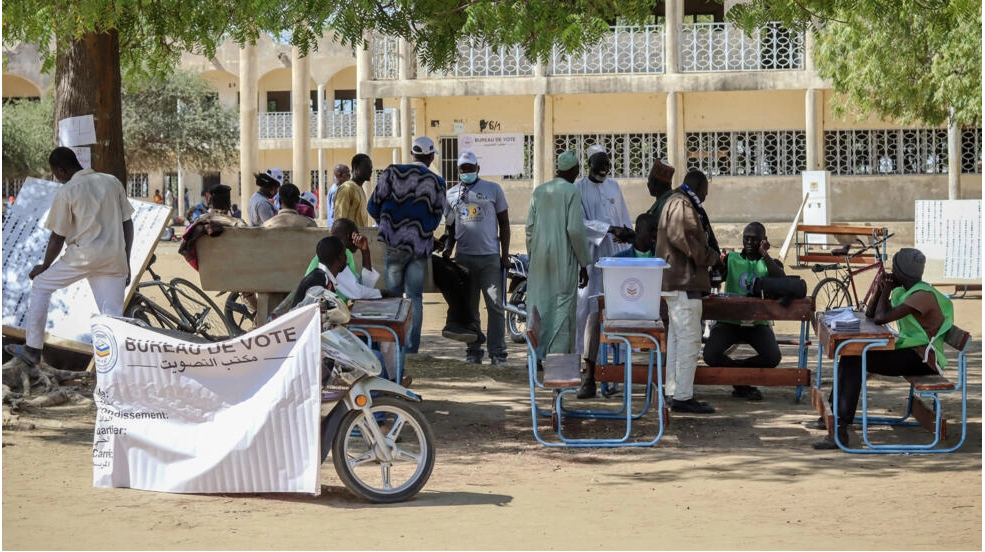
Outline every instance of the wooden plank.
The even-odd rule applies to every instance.
[[[596,382],[620,383],[624,383],[625,379],[625,364],[600,364],[596,366],[595,375]],[[634,363],[632,373],[632,382],[635,384],[644,384],[648,383],[648,365],[641,363]],[[656,376],[656,367],[654,367],[654,376]]]
[[[936,430],[935,425],[936,415],[931,409],[927,407],[919,397],[914,397],[912,412],[913,417],[919,421],[922,427],[933,433]],[[941,423],[941,440],[946,439],[946,420],[942,416]]]
[[[909,375],[904,377],[917,391],[938,391],[942,390],[949,391],[955,389],[955,385],[944,377],[939,375]]]
[[[812,254],[798,255],[798,263],[837,263],[844,262],[846,257],[842,255],[821,254],[813,253]],[[849,258],[850,264],[871,264],[875,262],[875,257],[870,255],[863,255]]]
[[[226,228],[219,237],[203,237],[196,241],[201,287],[208,291],[249,291],[275,293],[288,293],[295,290],[315,253],[315,247],[321,239],[330,236],[330,228],[319,227],[315,228]],[[377,240],[378,232],[377,228],[364,227],[359,230],[368,240],[374,269],[383,274],[383,257],[385,245]],[[431,263],[427,262],[424,292],[435,292],[431,272]],[[382,276],[376,286],[381,289],[385,286]],[[355,259],[358,266],[361,262],[361,255],[356,253]]]
[[[797,224],[797,231],[808,233],[836,235],[861,235],[872,236],[874,230],[877,237],[883,237],[883,229],[869,226],[826,225],[813,225]]]
[[[699,385],[746,385],[769,386],[806,386],[811,384],[811,373],[809,369],[793,368],[756,368],[734,367],[714,367],[698,366],[696,372],[694,384]]]
[[[834,418],[832,410],[827,397],[818,387],[812,387],[812,403],[819,414],[825,421],[829,436],[834,434]]]
[[[808,321],[812,319],[812,299],[808,297],[793,300],[788,306],[780,305],[779,300],[733,295],[719,295],[702,298],[702,318],[706,320],[781,320]]]

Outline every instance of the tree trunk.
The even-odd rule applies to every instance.
[[[73,41],[67,51],[57,56],[55,78],[55,115],[54,142],[58,144],[58,122],[64,118],[92,114],[95,121],[96,143],[87,146],[91,149],[92,169],[116,176],[122,183],[126,183],[126,173],[122,127],[120,62],[118,34],[116,30],[100,34],[87,34],[81,39]]]

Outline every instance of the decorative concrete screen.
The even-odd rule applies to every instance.
[[[25,182],[3,224],[2,257],[2,322],[4,335],[22,336],[31,287],[29,275],[31,269],[42,262],[50,233],[44,226],[51,204],[61,184],[29,177]],[[48,316],[46,331],[52,336],[82,345],[91,345],[90,317],[98,312],[88,283],[83,280],[53,294]],[[138,280],[170,217],[170,207],[129,199],[135,211],[132,217],[134,224],[134,241],[131,254],[132,281],[126,292],[126,298],[130,297],[132,288]]]

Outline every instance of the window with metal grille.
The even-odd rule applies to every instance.
[[[825,168],[834,175],[943,174],[948,173],[947,129],[867,129],[863,130],[825,131]]]
[[[961,164],[961,172],[967,174],[982,174],[982,128],[976,129],[963,129],[962,134],[961,143],[962,147]]]
[[[127,193],[129,197],[134,197],[145,198],[149,196],[148,190],[149,184],[149,178],[147,173],[132,173],[127,175]]]
[[[581,161],[583,174],[587,174],[588,168],[586,154],[588,148],[597,144],[604,146],[609,154],[612,165],[610,178],[642,178],[647,175],[655,159],[667,157],[666,133],[607,133],[605,134],[570,134],[556,135],[554,139],[554,148],[555,156],[569,150],[573,150]]]
[[[457,161],[459,153],[457,136],[445,136],[439,138],[438,150],[440,171],[449,188],[459,183]]]
[[[780,176],[799,175],[806,167],[806,135],[804,131],[709,131],[685,133],[685,144],[687,159],[686,170],[697,169],[711,176]]]

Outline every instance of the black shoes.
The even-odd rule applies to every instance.
[[[672,412],[683,413],[710,414],[715,412],[714,408],[706,403],[698,401],[693,397],[685,401],[673,399],[671,407]]]
[[[763,400],[763,395],[757,387],[744,385],[734,386],[732,394],[733,397],[740,398],[745,398],[751,401],[759,401]]]
[[[576,396],[579,399],[590,399],[595,397],[597,392],[597,388],[596,383],[594,379],[586,379],[578,390]]]
[[[822,417],[818,417],[817,419],[812,421],[802,422],[802,426],[809,429],[822,430],[826,430],[827,428],[825,419]]]
[[[475,342],[478,338],[477,332],[464,328],[456,324],[446,324],[441,333],[443,337],[462,342],[467,343]]]
[[[817,450],[830,450],[839,449],[838,445],[835,441],[834,436],[829,434],[822,440],[812,443],[812,447]],[[849,437],[847,429],[847,426],[838,426],[838,438],[843,446],[849,446]]]

